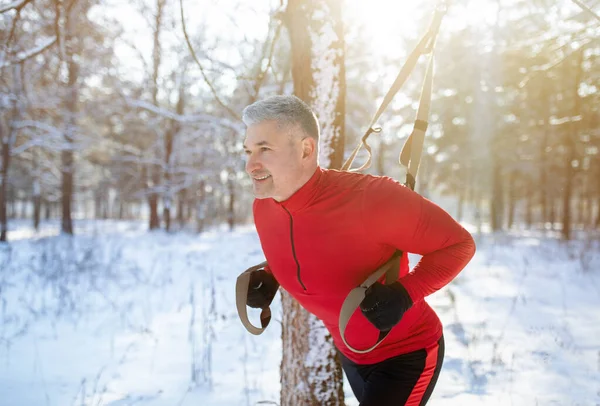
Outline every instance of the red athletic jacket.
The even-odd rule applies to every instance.
[[[270,271],[284,289],[292,295],[303,307],[323,321],[339,350],[352,361],[361,364],[375,363],[394,356],[424,348],[435,343],[442,335],[442,326],[436,314],[423,299],[450,282],[474,256],[475,245],[471,235],[438,206],[390,178],[318,168],[310,180],[286,201],[278,202],[272,199],[255,199],[253,207],[255,224]],[[402,259],[399,279],[415,303],[377,348],[366,354],[357,354],[348,349],[341,339],[338,325],[341,306],[348,293],[388,260],[396,250],[424,255],[410,274],[406,253]],[[377,340],[379,332],[362,314],[359,308],[353,315],[346,330],[346,339],[353,348],[363,349],[371,347]]]

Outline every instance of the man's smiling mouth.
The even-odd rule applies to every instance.
[[[271,176],[272,175],[264,175],[266,176],[259,177],[255,177],[252,179],[260,181],[265,180]]]

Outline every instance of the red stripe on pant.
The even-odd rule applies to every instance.
[[[404,406],[420,406],[423,397],[434,375],[438,360],[439,343],[436,342],[434,345],[426,348],[426,358],[424,370],[418,380]]]

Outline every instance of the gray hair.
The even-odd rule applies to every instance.
[[[277,95],[255,102],[244,109],[242,115],[243,122],[248,126],[269,120],[277,121],[280,125],[289,126],[299,125],[302,130],[309,136],[317,140],[319,139],[319,126],[318,121],[314,113],[309,106],[298,97],[291,95]]]

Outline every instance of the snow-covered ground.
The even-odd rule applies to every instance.
[[[256,337],[246,332],[237,318],[234,300],[235,279],[242,270],[263,260],[256,234],[251,226],[234,231],[216,230],[203,234],[146,232],[144,223],[77,221],[75,238],[56,236],[58,223],[45,223],[41,233],[32,232],[27,223],[11,222],[11,243],[0,246],[0,406],[150,405],[155,406],[241,406],[279,403],[280,307],[277,300],[272,307],[275,319],[263,335]],[[478,236],[478,251],[472,262],[451,285],[428,298],[445,324],[446,360],[430,405],[561,405],[600,405],[600,249],[598,241],[581,241],[565,245],[554,239],[523,233],[514,235]],[[358,405],[347,388],[347,405]]]

